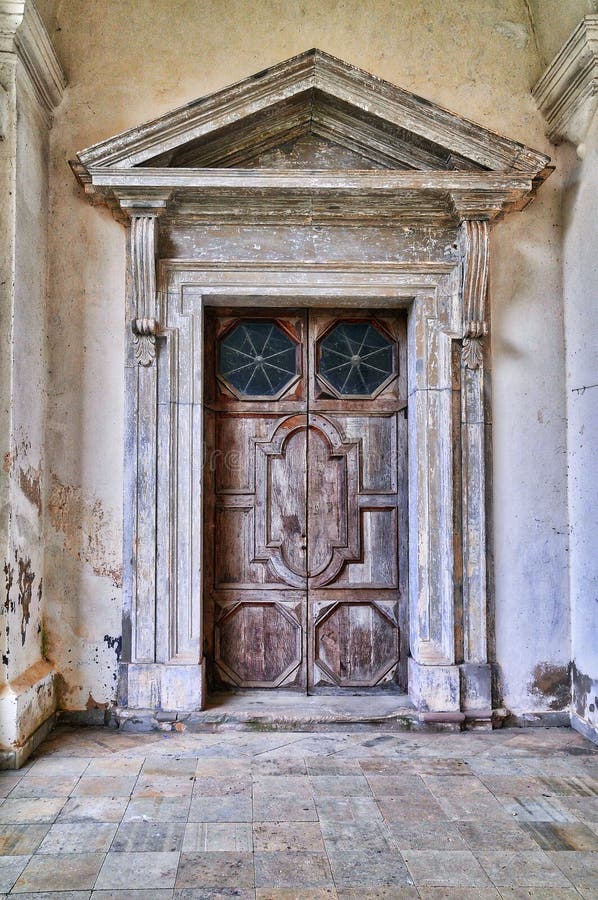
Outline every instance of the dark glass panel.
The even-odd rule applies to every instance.
[[[320,343],[319,372],[340,394],[348,396],[369,396],[394,373],[393,344],[385,335],[369,322],[348,322],[338,322]]]
[[[280,392],[297,373],[296,352],[295,344],[276,322],[268,320],[242,322],[235,326],[231,332],[221,340],[219,354],[219,374],[241,394],[250,397],[273,396]]]

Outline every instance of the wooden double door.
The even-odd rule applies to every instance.
[[[245,310],[211,310],[206,315],[205,370],[205,462],[204,631],[211,689],[263,688],[325,691],[404,687],[407,640],[406,556],[407,522],[405,317],[399,310]]]

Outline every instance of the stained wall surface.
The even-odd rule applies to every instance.
[[[596,203],[598,192],[598,115],[595,115],[585,140],[585,157],[573,165],[564,191],[564,218],[566,226],[564,250],[564,298],[566,349],[569,486],[570,553],[570,592],[572,609],[573,711],[587,723],[598,726],[598,557],[596,551],[596,536],[598,532],[598,479],[596,475],[596,448],[598,444],[598,293],[598,261],[595,253],[598,236],[598,211]]]
[[[100,706],[114,700],[121,620],[121,561],[125,233],[106,210],[89,207],[66,163],[80,149],[315,46],[545,153],[553,153],[529,90],[543,69],[525,0],[445,0],[433,3],[349,0],[305,0],[297,3],[170,0],[45,0],[40,5],[69,81],[52,133],[48,325],[51,381],[47,434],[48,482],[46,584],[50,654],[62,677],[62,703],[70,709]],[[563,324],[560,269],[560,173],[555,173],[529,209],[506,219],[493,233],[491,282],[494,391],[494,542],[496,562],[496,649],[502,701],[517,711],[557,709],[567,705],[567,668],[570,647],[567,568],[566,446]]]

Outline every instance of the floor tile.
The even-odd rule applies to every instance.
[[[577,820],[575,813],[563,805],[560,798],[515,798],[510,802],[505,802],[503,806],[508,815],[519,821],[543,821],[564,822]]]
[[[400,823],[391,824],[387,826],[392,844],[400,850],[422,850],[426,849],[435,850],[467,850],[468,846],[453,822],[434,822],[408,825]]]
[[[324,853],[324,844],[319,823],[303,822],[288,822],[266,823],[255,822],[253,826],[253,842],[255,851],[289,851],[294,850],[298,851]]]
[[[498,888],[513,886],[552,887],[569,887],[569,883],[559,868],[543,851],[476,851],[476,857],[492,881]]]
[[[264,798],[273,797],[290,797],[298,799],[312,797],[312,780],[305,776],[288,776],[282,779],[278,776],[261,776],[253,779],[253,793],[254,797]]]
[[[419,775],[376,775],[368,773],[367,778],[371,792],[378,799],[406,797],[412,799],[420,798],[426,800],[432,799],[433,795]]]
[[[73,791],[73,796],[106,797],[129,797],[134,787],[137,780],[135,776],[92,776],[84,775],[79,781]]]
[[[252,805],[251,798],[244,795],[229,795],[222,797],[193,797],[190,804],[188,818],[189,822],[252,822]]]
[[[385,826],[376,822],[355,824],[351,823],[323,822],[321,826],[322,834],[327,852],[346,851],[379,851],[390,850],[390,836]]]
[[[91,900],[172,900],[173,894],[173,889],[152,889],[146,890],[142,889],[124,890],[120,888],[113,890],[94,890],[91,895]]]
[[[185,827],[184,823],[179,823],[152,821],[148,822],[140,821],[129,821],[120,824],[112,842],[110,850],[120,852],[143,851],[166,852],[176,852],[182,849],[183,838]]]
[[[148,798],[136,798],[129,801],[123,817],[124,822],[138,821],[187,822],[190,800],[190,796],[181,799],[167,798],[152,799]]]
[[[366,758],[357,760],[363,773],[367,776],[371,774],[388,776],[393,775],[413,775],[417,774],[415,767],[416,763],[413,760],[377,758]]]
[[[547,887],[527,887],[501,887],[500,892],[500,896],[506,900],[578,900],[582,895],[574,887],[557,887],[551,886],[548,894]]]
[[[104,858],[104,853],[63,853],[59,854],[40,854],[32,857],[30,861],[18,879],[13,889],[14,893],[30,892],[50,890],[54,891],[87,890],[92,889]]]
[[[309,798],[297,799],[287,796],[282,797],[254,798],[253,809],[253,821],[264,821],[268,822],[283,821],[317,821],[317,815],[314,800]]]
[[[418,890],[414,886],[402,885],[395,885],[385,886],[381,885],[376,887],[341,888],[337,890],[337,894],[338,900],[413,900],[420,897]]]
[[[29,775],[22,779],[13,789],[10,794],[10,799],[33,798],[42,798],[51,797],[58,798],[62,797],[66,800],[74,790],[78,781],[78,777],[54,776],[37,776]]]
[[[132,792],[132,798],[178,798],[192,795],[194,784],[194,776],[173,777],[153,776],[146,776],[140,775],[137,781]]]
[[[498,900],[502,896],[497,889],[489,885],[481,887],[467,887],[463,886],[455,887],[446,886],[438,887],[419,887],[419,896],[424,900]]]
[[[299,758],[283,759],[285,758],[276,759],[253,759],[251,766],[252,775],[255,779],[264,776],[295,776],[307,774],[307,765],[305,759]]]
[[[367,780],[363,775],[357,776],[345,775],[341,776],[329,775],[311,776],[314,796],[319,797],[349,797],[353,798],[362,796],[367,797],[371,796],[371,791]]]
[[[13,789],[21,780],[24,776],[25,773],[21,771],[17,773],[10,771],[0,771],[0,798],[8,796]]]
[[[252,765],[251,760],[233,759],[228,759],[223,763],[222,759],[209,758],[198,758],[196,761],[195,774],[197,778],[204,776],[228,777],[251,776]]]
[[[565,808],[579,819],[587,823],[592,822],[598,822],[598,798],[575,797],[569,796],[560,796],[558,799]]]
[[[195,775],[197,767],[197,760],[193,757],[174,757],[148,756],[145,760],[142,767],[141,772],[142,777],[171,777],[182,778]]]
[[[401,854],[397,851],[381,851],[375,852],[355,850],[351,851],[337,851],[328,853],[334,880],[337,889],[349,887],[364,886],[371,887],[385,885],[412,885],[413,881],[406,867]]]
[[[143,889],[174,887],[180,853],[176,852],[111,852],[106,855],[95,885],[95,890],[110,889],[144,888]]]
[[[73,890],[75,891],[46,891],[30,893],[31,892],[22,892],[18,894],[20,900],[90,900],[92,893],[90,890],[82,891]]]
[[[46,824],[33,825],[29,824],[21,825],[4,825],[0,826],[0,856],[15,856],[31,854],[35,852],[48,831],[50,826]]]
[[[30,859],[29,855],[22,854],[20,855],[4,856],[0,857],[0,891],[10,891],[16,881]]]
[[[263,888],[292,888],[303,889],[333,886],[332,876],[328,859],[325,854],[287,850],[282,852],[258,851],[254,853],[256,887]]]
[[[57,819],[57,823],[68,822],[119,822],[124,815],[128,802],[126,798],[98,798],[79,797],[69,799],[65,804]]]
[[[406,850],[403,855],[408,868],[417,887],[423,886],[450,887],[492,887],[490,880],[472,852],[460,850],[454,851],[442,851],[426,850],[422,851]]]
[[[537,844],[529,834],[515,822],[498,822],[486,821],[480,822],[467,821],[455,823],[456,829],[465,842],[467,847],[472,850],[538,850]]]
[[[225,776],[195,776],[195,780],[193,784],[193,792],[194,796],[205,796],[220,797],[235,794],[244,794],[250,796],[252,789],[252,781],[250,777],[246,775],[234,776],[229,778]]]
[[[185,827],[182,848],[183,852],[209,852],[226,851],[251,852],[253,848],[252,823],[205,822],[203,823],[188,823]]]
[[[293,889],[283,888],[257,888],[255,896],[257,900],[337,900],[338,896],[336,890],[332,887],[326,887],[322,888]]]
[[[53,823],[65,803],[65,798],[19,799],[9,799],[3,802],[0,808],[0,824]]]
[[[226,851],[217,852],[190,852],[181,854],[178,872],[176,880],[176,888],[185,887],[213,888],[222,891],[223,888],[246,889],[254,887],[254,874],[253,855],[249,853],[242,853]]]
[[[85,772],[92,758],[80,758],[69,756],[64,756],[52,755],[50,756],[42,757],[34,761],[27,774],[34,776],[54,776],[77,777],[81,776]]]
[[[586,890],[587,889],[598,889],[598,853],[592,852],[578,852],[554,851],[546,854],[553,863],[557,865],[567,878],[572,882],[575,887]]]
[[[108,757],[99,757],[91,760],[85,772],[85,776],[106,776],[110,777],[119,776],[138,776],[144,761],[144,757],[121,757],[112,755]]]
[[[320,798],[316,797],[316,806],[319,819],[323,822],[360,823],[374,821],[382,821],[382,813],[378,803],[372,798],[344,798],[332,797]]]
[[[106,852],[109,848],[117,827],[115,823],[77,823],[52,824],[37,852],[54,854],[62,853]]]
[[[255,900],[255,892],[253,889],[239,888],[231,888],[221,887],[220,889],[214,888],[189,888],[175,889],[173,895],[173,900],[229,900],[229,898],[235,898],[235,900]]]
[[[523,822],[520,826],[537,844],[542,850],[563,851],[598,851],[598,834],[583,823]]]
[[[335,757],[326,757],[312,757],[307,760],[307,771],[310,776],[363,776],[363,772],[357,759],[342,759]]]
[[[448,817],[445,811],[433,797],[428,800],[420,797],[415,798],[397,798],[379,799],[378,804],[381,814],[388,823],[417,824],[424,822],[438,822],[447,821]]]

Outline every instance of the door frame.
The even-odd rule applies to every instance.
[[[464,707],[480,710],[490,707],[490,668],[487,661],[486,602],[485,456],[487,424],[483,416],[484,366],[462,359],[464,305],[471,304],[481,285],[467,287],[474,263],[478,269],[485,261],[471,254],[462,261],[411,263],[386,262],[327,263],[202,261],[163,259],[159,261],[157,295],[159,330],[155,365],[127,367],[128,447],[137,447],[137,453],[127,453],[127,481],[136,500],[125,521],[125,559],[132,562],[125,581],[125,660],[121,667],[120,704],[135,708],[153,706],[157,696],[163,709],[194,709],[205,705],[205,668],[203,659],[201,562],[203,514],[202,481],[203,454],[202,361],[203,311],[206,306],[314,307],[407,308],[408,317],[409,599],[410,656],[408,677],[410,697],[420,709],[454,712]],[[142,541],[145,548],[155,547],[155,581],[142,572],[134,551]],[[144,647],[154,646],[153,659],[143,658]],[[153,487],[151,460],[157,460]]]

